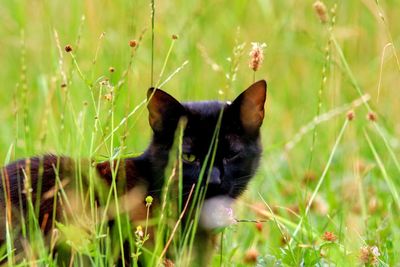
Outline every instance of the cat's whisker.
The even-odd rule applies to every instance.
[[[233,179],[235,180],[233,181],[237,182],[246,181],[246,182],[253,176],[251,175],[246,175],[244,176],[239,177]]]

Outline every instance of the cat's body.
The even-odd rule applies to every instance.
[[[101,196],[99,188],[106,188],[105,193],[112,184],[115,177],[116,187],[120,196],[136,196],[136,201],[123,211],[132,213],[131,220],[144,220],[145,210],[144,196],[149,195],[154,197],[156,203],[160,202],[160,196],[164,181],[165,172],[178,123],[182,117],[186,117],[187,121],[182,140],[182,166],[183,198],[186,202],[191,186],[199,184],[199,178],[203,165],[205,172],[201,184],[207,187],[206,199],[221,195],[234,199],[242,193],[257,167],[261,152],[259,137],[259,131],[264,115],[264,103],[266,99],[266,81],[259,81],[251,86],[230,104],[213,101],[180,103],[168,94],[158,89],[150,89],[148,93],[149,123],[153,130],[153,138],[147,150],[139,157],[92,164],[87,161],[75,161],[70,158],[50,155],[17,161],[1,169],[0,192],[0,243],[6,241],[6,217],[10,227],[23,223],[31,203],[38,216],[38,224],[46,235],[55,227],[53,220],[64,221],[68,215],[65,209],[72,208],[62,200],[62,196],[77,196],[77,189],[88,193],[81,195],[80,203],[86,203],[91,196],[99,206],[105,201],[106,196]],[[88,188],[92,188],[95,194],[89,195]],[[14,233],[15,239],[20,238],[19,233]],[[96,177],[92,181],[87,177]],[[81,207],[84,214],[85,207]],[[72,209],[72,213],[78,212]]]

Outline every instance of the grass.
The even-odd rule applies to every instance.
[[[224,230],[212,261],[212,266],[261,266],[332,265],[343,266],[364,265],[394,266],[400,261],[399,192],[400,111],[397,92],[400,68],[398,57],[400,30],[396,1],[325,1],[329,15],[328,23],[322,25],[314,11],[312,1],[181,1],[172,3],[168,1],[50,1],[18,2],[7,0],[1,2],[0,53],[2,91],[0,117],[2,122],[0,138],[0,161],[5,164],[17,159],[50,152],[79,158],[95,158],[99,160],[137,155],[147,147],[150,137],[145,100],[147,88],[157,84],[180,100],[231,100],[256,79],[268,79],[268,97],[262,134],[264,153],[259,170],[244,196],[236,203],[235,216],[242,221]],[[114,243],[120,246],[125,234],[133,245],[143,242],[143,236],[120,215],[117,229],[105,238],[93,235],[77,241],[75,259],[77,264],[90,243],[95,254],[90,264],[98,266],[111,264]],[[251,42],[266,42],[265,61],[255,74],[248,66]],[[189,233],[182,243],[171,242],[171,247],[183,256],[172,259],[183,266],[190,253],[182,245],[193,243]],[[37,244],[35,263],[51,263],[48,252]],[[139,258],[160,255],[165,247],[163,242],[153,251],[141,248]],[[119,199],[115,188],[107,197],[108,206]],[[172,229],[162,229],[160,235],[170,236]],[[9,242],[5,250],[12,256],[13,245]],[[353,109],[355,116],[350,122],[346,113]],[[73,51],[67,54],[63,48],[69,43]],[[129,40],[136,40],[136,47],[129,46]],[[181,199],[178,205],[180,210],[185,206]],[[331,239],[327,232],[335,234],[336,240]],[[35,227],[32,218],[27,227]],[[26,261],[24,265],[33,265],[34,261]],[[176,236],[185,235],[177,229]]]

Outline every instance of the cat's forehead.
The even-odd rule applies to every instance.
[[[187,119],[186,132],[187,134],[194,135],[201,137],[208,138],[213,135],[214,130],[221,112],[221,109],[225,108],[227,104],[222,102],[214,101],[205,101],[201,102],[186,102],[182,104],[185,109]]]
[[[228,104],[228,102],[214,101],[197,101],[195,102],[186,102],[182,103],[188,113],[193,115],[197,115],[197,114],[205,116],[213,116],[218,115],[222,108],[225,108]]]

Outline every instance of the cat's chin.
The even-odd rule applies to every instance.
[[[232,205],[235,199],[225,195],[220,195],[205,199],[203,204],[200,216],[199,223],[200,228],[207,230],[213,230],[219,228],[226,227],[236,222],[235,218],[234,220]]]

